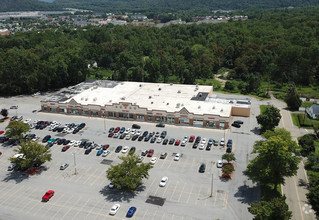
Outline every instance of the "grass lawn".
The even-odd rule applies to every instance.
[[[319,120],[314,120],[309,118],[308,115],[307,115],[303,113],[291,113],[292,118],[293,122],[294,125],[299,127],[308,128],[313,128],[313,125],[318,125],[319,127]]]
[[[260,113],[264,113],[266,109],[268,106],[269,105],[260,105]]]
[[[307,108],[312,106],[313,104],[313,102],[305,101],[304,103],[303,101],[301,107]]]

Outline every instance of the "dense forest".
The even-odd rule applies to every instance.
[[[264,81],[271,81],[279,87],[286,82],[292,82],[297,85],[319,85],[319,7],[315,8],[299,8],[287,10],[270,10],[259,13],[255,12],[255,19],[244,21],[231,21],[227,23],[217,24],[170,25],[162,28],[150,27],[117,26],[89,27],[81,29],[71,29],[63,27],[55,30],[49,29],[39,32],[18,33],[4,37],[0,37],[0,95],[12,95],[58,88],[74,84],[86,79],[89,72],[87,65],[96,61],[102,72],[102,79],[104,74],[115,80],[147,81],[152,82],[171,82],[192,84],[197,79],[213,79],[215,74],[225,70],[229,72],[229,78],[242,82],[238,85],[243,93],[261,93],[260,84]]]
[[[210,0],[211,1],[203,0],[173,0],[175,1],[167,0],[56,0],[51,3],[46,3],[52,0],[0,0],[0,11],[19,11],[42,10],[61,10],[61,8],[69,8],[92,9],[90,10],[118,13],[130,12],[147,13],[160,13],[169,12],[173,13],[187,11],[192,11],[198,13],[207,13],[213,10],[223,9],[226,10],[232,10],[254,8],[267,8],[296,7],[305,7],[319,5],[319,0],[266,0]]]

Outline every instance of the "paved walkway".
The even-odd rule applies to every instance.
[[[287,197],[286,201],[290,209],[293,213],[292,220],[315,220],[316,218],[315,214],[307,200],[306,195],[308,191],[307,187],[309,182],[304,167],[304,160],[299,164],[299,168],[296,175],[290,178],[286,178],[286,183],[282,187],[282,192]],[[313,131],[309,129],[308,130],[301,128],[299,128],[294,125],[293,124],[290,112],[286,108],[286,103],[275,98],[272,95],[269,103],[280,109],[282,117],[278,127],[284,128],[291,132],[292,138],[296,140],[299,137],[305,134],[312,133]]]

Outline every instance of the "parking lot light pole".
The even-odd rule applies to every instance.
[[[213,197],[213,174],[212,172],[212,176],[211,187],[211,192],[210,197]]]
[[[77,175],[76,166],[76,162],[75,153],[73,153],[74,157],[74,161],[75,171],[74,175]]]

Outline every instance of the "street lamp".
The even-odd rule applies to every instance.
[[[75,171],[74,175],[77,175],[76,166],[76,162],[75,153],[73,153],[74,157],[74,161]]]
[[[214,170],[214,166],[215,162],[212,162],[212,167],[213,165],[212,169],[212,173],[211,186],[211,190],[210,197],[213,197],[213,178]]]

